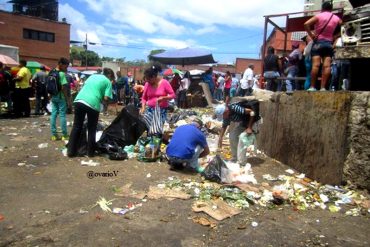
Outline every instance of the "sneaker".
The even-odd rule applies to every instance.
[[[317,88],[309,87],[311,88],[307,89],[307,91],[312,92],[318,91],[315,89]]]
[[[321,88],[320,91],[324,92],[327,91],[325,88]]]
[[[64,141],[69,140],[69,136],[67,135],[63,135],[65,136],[62,136],[61,140]]]
[[[52,142],[53,141],[54,141],[58,140],[57,136],[53,135],[51,137]]]

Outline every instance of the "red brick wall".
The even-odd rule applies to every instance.
[[[262,73],[262,61],[259,59],[238,58],[237,58],[236,59],[236,73],[244,73],[244,72],[250,64],[253,64],[254,66],[254,74],[257,75]]]
[[[46,20],[40,18],[15,14],[3,11],[0,11],[0,44],[9,45],[19,47],[19,51],[20,59],[31,60],[40,62],[51,67],[55,67],[60,57],[64,57],[69,58],[70,25],[70,24]],[[53,33],[55,34],[55,42],[50,42],[26,39],[23,38],[23,28]]]

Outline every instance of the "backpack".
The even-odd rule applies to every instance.
[[[46,87],[47,93],[48,93],[53,96],[56,96],[61,90],[60,78],[59,71],[54,68],[49,73],[46,79]]]

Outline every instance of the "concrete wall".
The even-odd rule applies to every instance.
[[[347,180],[361,188],[365,188],[370,190],[370,92],[365,92],[361,93],[356,93],[352,94],[352,99],[348,125],[349,131],[348,139],[349,149],[349,153],[344,164],[344,179]]]
[[[324,183],[339,184],[343,181],[348,180],[360,187],[370,188],[370,117],[369,103],[370,93],[330,92],[294,92],[293,96],[282,93],[275,93],[270,101],[261,102],[261,112],[263,120],[258,138],[258,147],[268,155],[294,168],[312,178]]]

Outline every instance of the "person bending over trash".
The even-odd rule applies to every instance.
[[[203,125],[201,120],[197,119],[193,123],[184,125],[177,127],[170,142],[167,147],[166,152],[170,165],[175,169],[181,169],[185,167],[189,167],[195,170],[200,173],[205,169],[199,165],[198,159],[207,156],[210,152],[204,133],[200,129]]]
[[[256,100],[249,100],[241,102],[223,105],[218,105],[215,110],[215,115],[218,117],[222,117],[223,120],[222,129],[221,128],[218,144],[218,148],[221,149],[222,147],[222,142],[227,126],[229,126],[231,122],[240,122],[239,125],[235,125],[230,131],[230,136],[229,134],[230,141],[230,145],[232,156],[232,161],[238,161],[238,149],[239,137],[244,131],[249,135],[253,134],[252,128],[254,123],[260,119],[259,112],[259,102]]]

